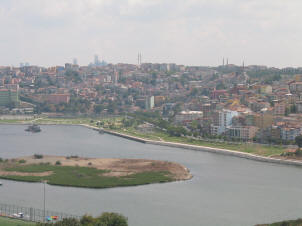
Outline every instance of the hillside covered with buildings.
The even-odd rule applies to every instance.
[[[71,115],[76,116],[114,115],[124,115],[128,113],[143,112],[155,112],[164,120],[175,126],[181,127],[190,134],[199,137],[216,138],[232,140],[256,141],[262,143],[294,143],[295,137],[301,134],[302,130],[302,68],[269,68],[265,66],[239,66],[227,64],[216,67],[199,67],[170,64],[159,64],[145,63],[137,65],[127,64],[109,64],[103,63],[84,66],[67,63],[63,66],[56,66],[47,68],[38,66],[0,67],[0,114],[39,114],[44,113],[57,116]]]

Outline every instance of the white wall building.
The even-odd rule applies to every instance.
[[[225,109],[224,109],[220,111],[219,111],[217,116],[218,118],[218,120],[216,120],[218,123],[218,125],[211,125],[211,134],[214,135],[219,135],[226,132],[227,131],[227,127],[230,127],[232,124],[232,118],[239,115],[240,114],[236,111],[229,110]]]
[[[203,112],[201,111],[183,111],[179,113],[175,116],[175,121],[176,123],[180,123],[191,122],[195,120],[201,120],[203,117]]]
[[[155,108],[154,107],[154,96],[150,96],[146,98],[145,108],[148,110]]]

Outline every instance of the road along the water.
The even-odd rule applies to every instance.
[[[130,226],[178,226],[189,225],[193,226],[206,225],[252,225],[259,223],[271,222],[301,217],[302,203],[302,167],[291,166],[253,161],[245,159],[205,152],[140,143],[107,134],[100,135],[95,131],[79,126],[41,126],[42,132],[34,134],[23,131],[27,126],[15,125],[0,125],[0,158],[11,158],[36,154],[62,155],[76,155],[86,157],[109,158],[137,158],[174,161],[184,165],[189,168],[194,176],[192,180],[170,183],[108,189],[89,189],[53,186],[46,185],[46,209],[80,215],[87,213],[97,215],[105,211],[112,211],[121,213],[128,217]],[[18,182],[1,180],[3,184],[0,188],[0,201],[4,203],[43,208],[43,184]]]

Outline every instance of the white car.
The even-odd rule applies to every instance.
[[[12,216],[16,218],[23,218],[24,216],[25,215],[21,212],[19,213],[14,213]]]

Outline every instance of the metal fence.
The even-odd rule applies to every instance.
[[[46,210],[38,209],[30,207],[23,207],[15,205],[4,204],[0,203],[0,216],[10,217],[14,218],[18,218],[24,220],[36,222],[43,222],[50,221],[52,222],[59,221],[65,218],[73,218],[80,219],[81,217],[79,216],[58,212]]]

